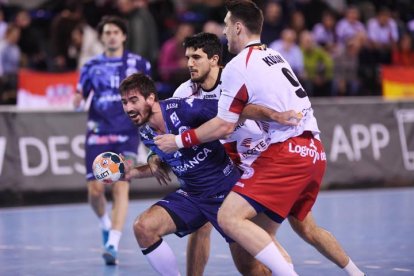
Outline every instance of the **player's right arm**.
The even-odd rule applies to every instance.
[[[283,112],[279,112],[266,107],[254,104],[247,104],[244,108],[241,114],[241,119],[248,119],[264,121],[274,121],[280,124],[292,126],[296,126],[299,122],[303,116],[302,113],[291,110]]]
[[[82,93],[78,91],[76,91],[76,92],[73,99],[73,105],[75,109],[79,109],[80,106],[83,99]]]
[[[89,69],[90,71],[92,61],[88,61],[81,69],[80,76],[76,91],[74,96],[73,103],[75,109],[79,109],[80,106],[83,99],[88,97],[89,94],[92,89],[92,83],[89,76]]]

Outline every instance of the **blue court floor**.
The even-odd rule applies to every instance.
[[[39,207],[6,208],[0,209],[0,276],[37,275],[79,275],[156,275],[140,252],[133,236],[131,225],[135,216],[154,203],[156,199],[131,201],[128,218],[120,246],[120,264],[116,267],[106,267],[101,257],[101,238],[97,220],[87,204],[59,205]],[[314,215],[319,224],[333,233],[353,259],[368,275],[414,275],[414,188],[399,188],[397,189],[330,191],[321,193],[314,208]],[[296,271],[301,275],[347,275],[323,257],[315,250],[297,237],[285,221],[278,234],[278,238],[293,258]],[[205,275],[238,275],[232,261],[227,245],[215,231],[212,238],[212,249]],[[176,254],[182,274],[185,275],[185,254],[186,238],[181,239],[171,234],[166,239]]]

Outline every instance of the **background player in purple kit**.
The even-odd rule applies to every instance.
[[[137,153],[139,140],[136,129],[122,109],[121,98],[118,88],[121,81],[127,76],[137,72],[149,74],[151,67],[149,62],[141,57],[124,50],[124,43],[126,39],[127,28],[123,20],[117,17],[110,16],[102,19],[98,26],[98,31],[105,48],[104,53],[93,58],[82,67],[77,92],[74,101],[75,108],[79,108],[82,100],[92,96],[91,103],[88,114],[87,131],[85,145],[86,156],[85,160],[87,173],[88,193],[89,201],[93,210],[99,218],[103,236],[104,250],[103,257],[107,265],[113,265],[117,263],[117,250],[127,212],[129,185],[128,181],[118,181],[112,185],[113,204],[111,218],[108,214],[106,209],[105,186],[94,178],[92,171],[92,163],[95,157],[102,152],[109,151],[120,153],[126,158],[133,161],[137,160]]]

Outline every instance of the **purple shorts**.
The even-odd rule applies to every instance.
[[[161,200],[154,204],[164,208],[169,213],[177,228],[176,235],[180,237],[190,234],[202,227],[206,222],[211,222],[214,227],[225,239],[229,243],[234,241],[225,234],[218,224],[217,215],[219,208],[223,202],[229,191],[219,193],[215,195],[203,198],[190,195],[181,189],[169,194]]]
[[[139,142],[139,138],[138,134],[131,135],[123,134],[119,134],[115,135],[111,134],[105,135],[98,135],[92,134],[86,136],[85,151],[85,164],[87,173],[86,176],[87,181],[95,180],[92,170],[92,165],[94,160],[96,156],[103,152],[110,151],[118,154],[121,153],[127,159],[133,160],[133,164],[135,164],[137,159],[138,148]]]

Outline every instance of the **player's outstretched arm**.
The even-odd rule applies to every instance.
[[[176,151],[180,148],[189,148],[193,146],[212,141],[225,137],[233,132],[236,123],[228,122],[218,117],[216,117],[199,126],[197,129],[191,129],[184,132],[180,135],[167,134],[154,137],[155,144],[163,151],[167,153],[171,153]]]
[[[139,166],[130,168],[126,168],[126,170],[124,178],[128,181],[135,178],[145,178],[152,177],[153,175],[149,165],[143,165]]]
[[[291,110],[280,112],[271,109],[263,106],[252,104],[250,104],[245,106],[241,115],[241,119],[248,119],[264,121],[274,121],[280,124],[292,126],[297,126],[302,117],[302,113]]]

